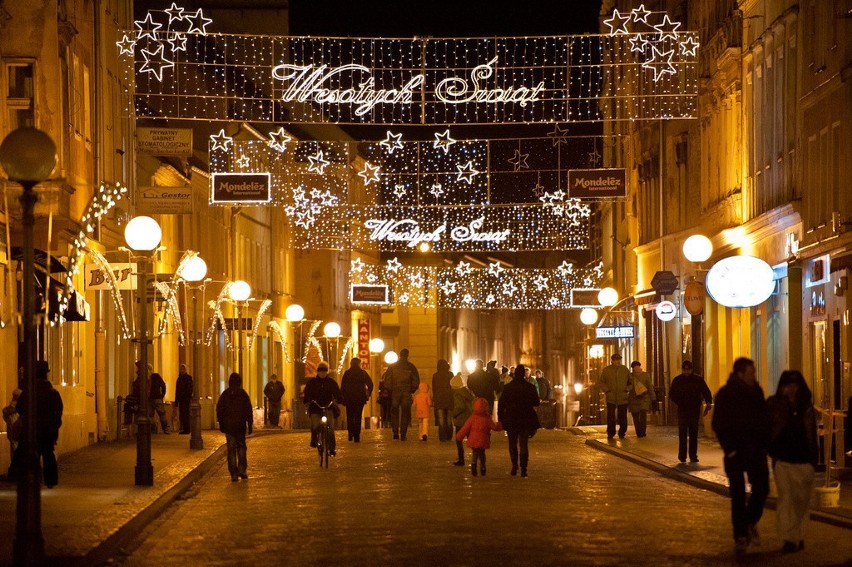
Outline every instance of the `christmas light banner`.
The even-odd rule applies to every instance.
[[[455,266],[440,267],[403,265],[395,256],[380,265],[366,264],[359,258],[351,261],[350,276],[351,285],[368,284],[390,286],[392,304],[399,306],[492,309],[540,309],[549,310],[574,308],[571,299],[573,288],[597,287],[602,277],[602,264],[582,267],[566,261],[551,269],[508,268],[497,261],[481,268],[462,260]]]
[[[167,11],[152,10],[116,43],[135,82],[135,110],[139,117],[235,121],[358,124],[474,124],[599,121],[605,119],[633,120],[694,117],[697,92],[697,33],[683,30],[664,13],[639,8],[603,21],[610,33],[597,35],[530,37],[378,39],[232,35],[212,33],[212,19],[173,4]]]

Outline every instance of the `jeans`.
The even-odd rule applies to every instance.
[[[439,441],[447,441],[452,439],[453,435],[453,427],[449,418],[449,409],[435,409],[436,423],[438,429]]]
[[[523,471],[527,470],[529,454],[528,448],[529,432],[525,430],[520,431],[507,431],[509,451],[511,461],[513,469],[518,467],[520,456],[520,467]]]
[[[149,399],[149,418],[152,418],[155,412],[157,413],[161,426],[163,432],[166,433],[169,431],[165,408],[163,398]],[[152,421],[152,427],[155,431],[156,427]]]
[[[400,396],[393,395],[392,399],[391,414],[391,423],[394,436],[399,435],[401,439],[405,440],[411,420],[411,407],[412,399],[410,394],[406,393]]]
[[[275,401],[267,400],[267,415],[269,424],[277,427],[279,426],[281,409],[281,400]]]
[[[332,412],[330,410],[327,415],[327,423],[330,431],[331,445],[329,449],[332,454],[336,452],[335,424],[336,420]],[[311,433],[311,439],[315,441],[321,425],[321,414],[317,413],[310,413]]]
[[[246,442],[245,433],[234,435],[226,433],[227,451],[227,460],[228,470],[232,478],[242,475],[246,475],[247,471]]]
[[[685,462],[687,455],[687,445],[689,459],[693,461],[697,461],[698,427],[699,427],[698,418],[686,420],[679,420],[678,425],[679,444],[678,447],[678,459]]]
[[[349,403],[346,407],[346,422],[348,433],[348,437],[350,441],[360,442],[360,435],[362,427],[362,416],[364,404],[357,404]]]
[[[619,405],[607,403],[607,436],[610,438],[614,437],[616,430],[616,418],[618,423],[618,435],[623,438],[625,436],[627,429],[627,404],[619,404]]]
[[[747,537],[749,527],[757,524],[761,517],[769,489],[769,475],[766,455],[762,450],[748,454],[739,450],[731,457],[726,455],[724,459],[725,471],[729,479],[729,491],[731,502],[731,515],[733,527],[733,535],[735,539]],[[745,480],[746,474],[751,485],[751,495],[746,503]]]

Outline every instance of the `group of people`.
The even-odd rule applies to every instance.
[[[180,364],[178,376],[175,385],[175,402],[173,407],[178,411],[172,413],[172,422],[174,422],[174,415],[178,415],[179,425],[179,434],[190,434],[190,407],[193,394],[193,377],[188,373],[186,364]],[[153,417],[156,412],[161,429],[164,434],[170,434],[170,429],[164,400],[167,389],[167,385],[161,374],[155,371],[150,362],[147,366],[149,380],[148,403],[149,418]],[[125,403],[126,423],[133,420],[129,417],[139,412],[141,396],[141,386],[142,362],[137,360],[135,364],[136,370],[136,375],[131,387],[131,394],[126,398]],[[154,432],[156,432],[156,422],[153,422]]]

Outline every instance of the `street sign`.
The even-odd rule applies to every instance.
[[[667,322],[672,320],[676,317],[677,313],[677,307],[673,302],[669,301],[661,301],[657,306],[655,310],[657,317],[662,321]]]
[[[635,338],[635,327],[631,325],[629,326],[615,326],[595,327],[595,331],[596,339],[606,339],[629,338]]]
[[[679,281],[672,271],[657,271],[651,281],[652,288],[660,295],[671,295],[678,287]]]
[[[161,156],[192,156],[192,136],[193,132],[191,128],[137,127],[137,149],[139,153]]]
[[[352,303],[363,304],[375,304],[386,305],[390,303],[389,296],[389,289],[387,285],[353,284],[350,289],[350,299]]]

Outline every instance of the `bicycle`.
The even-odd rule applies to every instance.
[[[316,434],[317,447],[319,458],[319,464],[320,468],[328,468],[328,459],[329,455],[332,450],[332,446],[334,433],[329,424],[328,417],[329,411],[334,407],[334,401],[329,402],[326,406],[322,406],[312,399],[311,403],[321,410],[321,421],[320,426]]]

